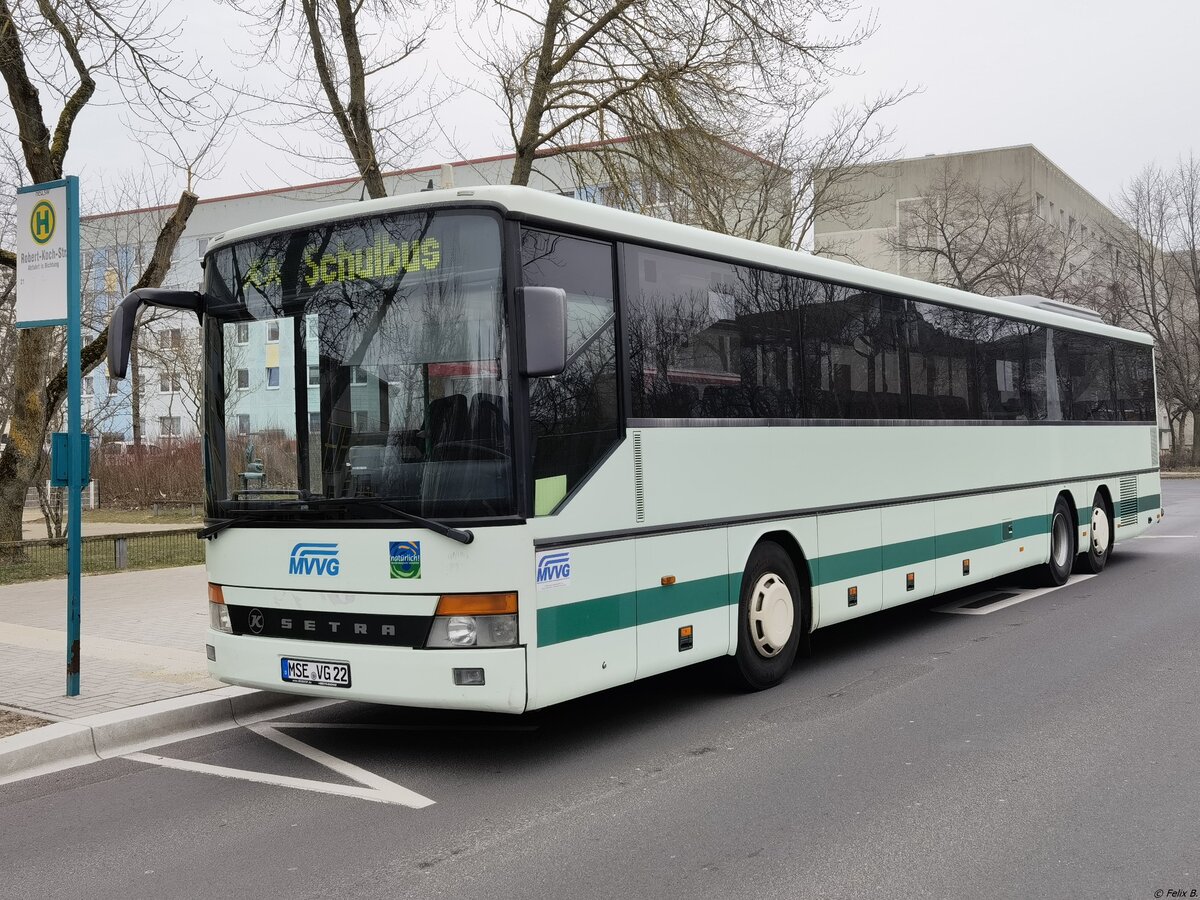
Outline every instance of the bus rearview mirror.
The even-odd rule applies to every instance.
[[[120,379],[126,376],[138,311],[144,305],[195,312],[198,320],[202,320],[203,306],[203,295],[196,291],[148,288],[139,288],[128,294],[114,310],[109,324],[107,350],[109,376]]]
[[[539,287],[520,288],[525,326],[524,343],[525,349],[522,373],[529,377],[555,376],[562,373],[566,364],[567,325],[566,318],[566,296],[563,288]]]

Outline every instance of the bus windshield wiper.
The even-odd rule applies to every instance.
[[[250,523],[279,521],[271,513],[280,509],[292,511],[298,508],[303,511],[312,500],[287,500],[277,502],[271,507],[260,510],[251,510],[234,513],[227,518],[217,520],[207,525],[198,532],[197,537],[206,540],[214,538],[222,531],[230,527]]]
[[[474,536],[470,530],[454,528],[437,521],[407,511],[388,502],[372,498],[317,498],[298,502],[315,507],[331,507],[346,508],[352,504],[369,504],[379,509],[392,514],[411,523],[424,527],[438,534],[466,545],[473,542]]]
[[[226,528],[252,522],[269,522],[275,519],[269,514],[275,510],[312,510],[333,508],[345,510],[354,504],[366,503],[414,524],[424,527],[438,534],[463,544],[470,544],[475,537],[470,530],[454,528],[428,518],[412,513],[392,504],[372,498],[305,498],[278,502],[269,510],[243,512],[207,525],[199,531],[198,537],[204,539],[214,538]]]

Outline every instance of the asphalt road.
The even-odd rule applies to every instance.
[[[819,632],[811,655],[782,687],[755,695],[731,695],[712,666],[676,673],[516,719],[339,704],[307,715],[309,723],[355,727],[287,730],[305,743],[436,802],[422,809],[175,769],[120,758],[0,788],[0,898],[162,898],[166,897],[369,898],[1021,897],[1151,898],[1200,887],[1200,480],[1164,484],[1167,518],[1148,537],[1120,544],[1104,574],[983,616],[938,613],[944,597]],[[244,728],[156,749],[162,757],[346,785],[352,780]]]

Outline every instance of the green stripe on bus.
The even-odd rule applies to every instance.
[[[742,572],[710,577],[664,587],[652,587],[639,593],[631,592],[538,609],[537,614],[538,646],[546,646],[734,604],[740,594]],[[1012,520],[1013,534],[1005,539],[1001,523],[889,544],[880,547],[835,554],[810,560],[811,579],[814,586],[965,553],[1020,539],[1049,533],[1050,515],[1035,515]],[[1158,509],[1161,495],[1148,495],[1139,499],[1139,511]],[[1078,510],[1081,524],[1090,520],[1091,507]]]
[[[733,602],[730,590],[730,575],[720,575],[676,584],[666,587],[657,587],[641,592],[642,601],[637,608],[637,624],[641,625],[728,605]]]
[[[630,592],[551,607],[540,608],[537,613],[538,646],[546,646],[634,626],[636,613],[636,595]]]
[[[881,547],[835,554],[818,558],[812,567],[814,585],[825,584],[968,552],[1002,543],[1005,539],[1001,522],[990,525],[929,537],[888,544]],[[1049,516],[1039,515],[1013,520],[1013,533],[1007,540],[1015,540],[1049,532]]]

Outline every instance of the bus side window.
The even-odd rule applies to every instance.
[[[567,368],[559,377],[531,379],[529,407],[533,449],[534,515],[548,515],[573,491],[619,439],[619,428],[613,275],[613,248],[611,244],[526,229],[522,234],[522,276],[524,285],[558,287],[567,293]]]

